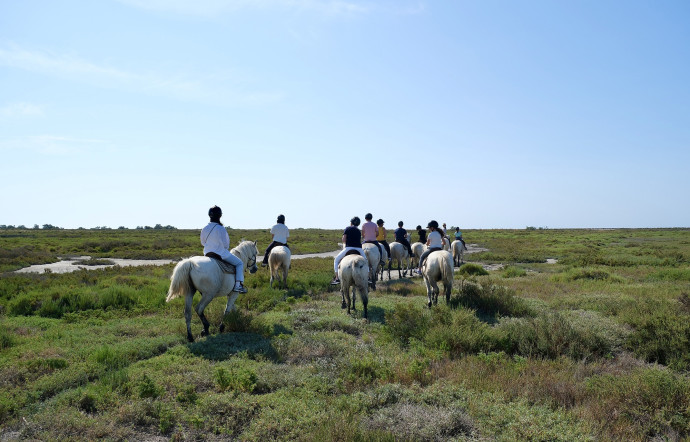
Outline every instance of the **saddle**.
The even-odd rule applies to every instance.
[[[205,256],[210,258],[214,260],[219,266],[224,273],[231,274],[236,274],[235,266],[223,260],[221,256],[213,252],[208,252]]]
[[[356,254],[354,255],[359,255],[361,256],[359,251],[355,249],[351,249],[347,251],[345,255],[346,256]]]

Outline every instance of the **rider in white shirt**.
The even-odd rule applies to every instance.
[[[440,229],[437,221],[433,220],[429,222],[427,227],[431,230],[428,236],[426,244],[428,248],[420,257],[419,264],[417,271],[418,274],[421,274],[423,264],[425,260],[429,254],[435,251],[443,250],[443,236]]]
[[[244,277],[243,270],[244,265],[240,258],[234,255],[228,250],[230,245],[229,236],[226,229],[220,221],[222,214],[221,208],[217,206],[213,206],[208,213],[210,221],[202,230],[200,236],[201,243],[204,247],[204,255],[210,253],[214,253],[220,256],[223,260],[235,266],[236,272],[235,278],[236,282],[233,291],[246,294],[247,290],[243,285]]]
[[[284,246],[288,247],[287,242],[289,235],[289,230],[285,224],[285,216],[281,214],[277,218],[277,224],[272,227],[270,231],[272,235],[272,241],[270,245],[266,249],[263,260],[261,265],[264,267],[268,265],[268,258],[272,249],[277,246]]]

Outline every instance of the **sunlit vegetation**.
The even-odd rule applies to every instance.
[[[5,271],[0,278],[0,439],[65,440],[121,439],[134,440],[176,439],[303,440],[681,440],[690,438],[690,230],[464,230],[465,239],[490,251],[464,256],[469,263],[456,272],[451,303],[426,308],[426,289],[419,278],[385,281],[369,297],[369,321],[363,320],[361,308],[349,317],[340,307],[340,293],[331,288],[332,259],[293,260],[286,290],[269,289],[267,269],[246,277],[249,293],[238,298],[238,310],[223,318],[224,300],[214,300],[205,311],[212,325],[211,336],[200,338],[201,322],[193,316],[194,343],[186,343],[182,299],[164,302],[173,265],[80,270],[69,274],[14,274],[8,270],[64,256],[177,258],[200,253],[197,232],[168,229],[73,231],[52,229],[0,232],[0,260]],[[334,250],[340,231],[292,230],[293,249],[301,253]],[[267,231],[230,231],[233,241],[246,237],[267,245]],[[502,264],[501,269],[485,271],[483,264]]]

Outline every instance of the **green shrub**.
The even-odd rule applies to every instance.
[[[481,265],[472,263],[466,263],[459,268],[458,274],[462,276],[483,276],[489,274]]]
[[[345,377],[348,382],[359,385],[368,385],[379,379],[384,380],[392,378],[392,371],[388,362],[368,354],[367,355],[359,356],[351,359]]]
[[[5,328],[4,324],[0,324],[0,351],[11,347],[15,345],[15,339],[14,334]]]
[[[586,384],[588,391],[600,400],[599,406],[602,419],[632,429],[631,433],[643,435],[650,440],[685,440],[690,434],[690,382],[686,377],[673,373],[666,369],[650,368],[652,369],[640,369],[623,376],[610,374],[595,376],[589,379]]]
[[[14,316],[29,316],[33,315],[36,310],[40,307],[41,303],[36,299],[27,295],[22,295],[9,302],[9,313]]]
[[[441,350],[455,356],[486,351],[492,348],[496,344],[491,335],[491,327],[477,318],[472,311],[464,309],[450,309],[446,307],[440,307],[433,310],[432,315],[431,325],[424,339],[425,344],[431,348]]]
[[[523,300],[515,296],[511,290],[505,287],[492,284],[489,280],[481,284],[469,283],[465,282],[462,286],[460,290],[459,296],[451,298],[450,307],[462,307],[477,310],[479,314],[490,318],[494,318],[498,316],[513,316],[520,317],[533,315],[534,313],[527,303]]]
[[[502,277],[506,278],[523,277],[527,275],[527,273],[525,269],[519,267],[513,266],[507,266],[502,273]]]
[[[410,339],[415,338],[419,340],[423,339],[429,326],[429,318],[421,308],[415,306],[411,303],[405,304],[398,304],[394,310],[385,313],[386,330],[391,336],[403,346],[409,345]]]
[[[222,366],[218,366],[214,372],[214,380],[221,391],[225,391],[230,390],[238,392],[245,392],[249,393],[253,392],[256,387],[258,379],[255,372],[245,367],[232,367],[228,370]]]
[[[655,362],[670,366],[676,369],[687,370],[690,366],[690,315],[674,313],[670,311],[663,311],[648,315],[640,315],[638,323],[634,325],[635,329],[629,336],[626,347],[640,357],[649,362]]]
[[[139,382],[138,387],[139,398],[156,398],[160,396],[162,392],[160,388],[156,384],[148,375],[149,374],[144,374]]]
[[[553,359],[563,355],[576,360],[605,356],[619,350],[626,333],[624,328],[605,318],[592,312],[576,312],[570,313],[548,312],[533,318],[509,318],[500,322],[499,329],[504,335],[507,351],[529,357],[543,357]]]

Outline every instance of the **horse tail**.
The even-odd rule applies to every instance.
[[[193,265],[191,259],[185,259],[176,265],[171,276],[171,282],[169,290],[167,294],[166,303],[180,296],[185,296],[189,294],[193,294],[196,290],[192,282],[190,274]]]
[[[447,282],[452,282],[453,278],[453,271],[452,258],[448,255],[444,255],[442,261],[440,271],[442,277],[442,281]]]

